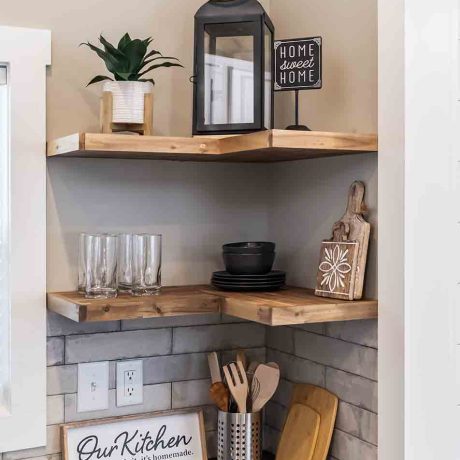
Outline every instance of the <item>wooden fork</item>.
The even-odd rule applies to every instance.
[[[226,379],[227,385],[234,399],[237,404],[239,413],[246,413],[246,406],[249,388],[246,373],[243,366],[241,362],[232,363],[223,367],[224,374]]]

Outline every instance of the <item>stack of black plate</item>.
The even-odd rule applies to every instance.
[[[286,272],[276,270],[262,275],[234,275],[224,271],[213,272],[212,283],[213,286],[219,289],[230,291],[238,291],[242,292],[249,291],[273,291],[282,288],[285,284]]]

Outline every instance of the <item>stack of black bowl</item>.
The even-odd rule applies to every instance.
[[[275,258],[275,243],[267,242],[242,242],[240,243],[232,243],[223,245],[223,257],[226,271],[213,272],[212,282],[213,286],[223,290],[236,291],[270,291],[277,290],[285,285],[286,272],[278,271],[272,271]]]

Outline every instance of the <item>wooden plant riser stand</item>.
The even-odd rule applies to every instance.
[[[130,123],[117,123],[113,122],[113,97],[112,92],[104,91],[101,99],[100,112],[101,132],[106,134],[129,131],[144,135],[153,135],[153,93],[148,93],[144,95],[144,123],[140,124]]]

